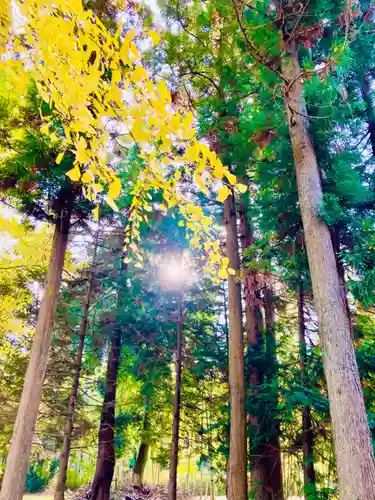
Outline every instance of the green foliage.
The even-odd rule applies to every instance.
[[[324,193],[323,204],[317,208],[318,213],[321,219],[329,226],[333,226],[338,223],[345,219],[345,215],[341,206],[339,199],[337,195],[332,193]]]
[[[68,489],[75,490],[90,483],[92,479],[93,475],[95,471],[95,460],[91,460],[83,459],[81,455],[76,453],[71,458],[67,474],[67,480],[66,485]]]
[[[49,461],[43,459],[31,464],[30,465],[27,474],[26,483],[26,487],[25,485],[26,492],[32,493],[36,493],[41,492],[45,490],[49,483],[56,473],[59,465],[59,461],[55,460]]]
[[[285,54],[282,38],[297,34],[309,131],[317,156],[324,194],[322,205],[316,208],[320,218],[330,227],[338,259],[347,281],[357,354],[371,429],[375,440],[375,360],[373,308],[375,301],[375,206],[374,159],[368,134],[369,104],[363,94],[364,76],[374,71],[373,33],[365,34],[367,2],[359,2],[361,15],[352,19],[356,37],[347,36],[340,16],[345,2],[313,1],[306,4],[306,15],[285,17],[282,30],[275,10],[262,0],[246,5],[240,17],[251,45],[245,40],[231,3],[224,0],[206,2],[171,0],[163,11],[172,28],[165,33],[163,47],[147,61],[155,75],[171,67],[170,82],[176,104],[193,107],[199,135],[215,149],[219,144],[221,158],[250,188],[237,202],[238,212],[245,211],[255,241],[241,252],[243,268],[259,277],[256,301],[263,311],[265,290],[271,282],[278,291],[274,301],[277,321],[274,332],[261,327],[257,347],[246,346],[246,381],[255,367],[261,375],[255,389],[249,389],[246,401],[247,414],[258,418],[260,425],[247,425],[251,449],[271,442],[280,427],[288,494],[301,494],[302,441],[301,410],[309,406],[313,420],[314,448],[318,492],[304,491],[310,499],[337,498],[337,493],[328,400],[295,177],[294,162],[283,101],[285,85],[278,74]],[[174,379],[173,366],[181,290],[165,290],[158,270],[157,259],[185,249],[185,231],[161,204],[161,195],[149,190],[150,219],[139,226],[145,267],[122,266],[122,239],[133,195],[129,188],[140,175],[143,164],[135,144],[124,158],[115,145],[121,134],[115,131],[110,139],[111,161],[124,189],[117,203],[120,213],[101,208],[101,231],[72,443],[88,454],[72,453],[66,486],[73,489],[91,482],[95,469],[97,431],[105,388],[108,342],[115,330],[121,335],[121,361],[117,382],[115,456],[133,469],[139,445],[146,442],[152,447],[152,460],[163,469],[169,468]],[[227,289],[204,278],[200,252],[191,253],[198,279],[183,293],[183,328],[184,336],[180,455],[192,457],[194,474],[208,469],[222,485],[227,471],[229,424],[226,307]],[[45,117],[51,110],[40,100],[32,83],[26,101],[18,102],[12,93],[8,96],[0,74],[0,186],[6,197],[35,219],[50,220],[54,216],[53,201],[67,181],[65,174],[72,166],[74,154],[66,152],[60,165],[55,164],[63,136],[61,123],[54,119],[48,135],[40,131],[40,110]],[[30,285],[43,280],[46,271],[44,250],[49,244],[29,228],[19,229],[13,221],[14,253],[20,261],[19,269],[0,272],[0,366],[7,382],[0,390],[0,400],[5,410],[1,417],[3,447],[8,444],[30,347],[30,332],[35,320],[35,296]],[[80,254],[79,270],[64,276],[38,429],[48,453],[59,450],[70,389],[90,266]],[[216,220],[207,238],[223,245],[224,224],[220,206],[189,183],[181,181],[181,188]],[[84,228],[85,249],[91,257],[92,227],[83,225],[92,206],[75,191],[73,247],[82,234],[75,234],[75,227]],[[302,282],[304,288],[306,340],[305,376],[302,381],[298,340],[297,292]],[[46,459],[30,465],[27,488],[39,492],[49,483],[55,469]],[[102,17],[112,28],[115,24],[104,1]],[[0,265],[6,269],[14,260],[3,255]],[[2,220],[2,234],[10,228]]]

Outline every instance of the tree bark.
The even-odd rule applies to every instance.
[[[271,392],[268,398],[266,413],[262,423],[264,427],[263,431],[269,437],[262,447],[263,449],[266,474],[266,488],[267,496],[263,496],[268,500],[283,500],[283,486],[280,441],[280,422],[277,416],[278,398],[276,393]],[[273,386],[278,377],[277,368],[275,325],[275,314],[274,295],[271,286],[266,286],[264,292],[265,327],[266,331],[266,361],[265,378],[269,386]]]
[[[55,315],[68,239],[72,206],[72,194],[70,190],[62,190],[59,199],[59,205],[60,211],[56,222],[47,276],[43,292],[43,297],[38,314],[34,338],[20,402],[15,423],[0,495],[0,500],[22,500],[24,491],[30,453],[45,376],[52,336],[52,331]]]
[[[368,130],[370,135],[370,140],[372,148],[373,154],[375,156],[375,93],[371,85],[371,74],[372,73],[368,72],[363,75],[362,88],[362,95],[365,102],[367,106],[366,110],[367,114]]]
[[[343,294],[347,316],[349,321],[350,331],[352,341],[354,341],[353,327],[351,314],[349,305],[348,292],[345,275],[345,269],[343,264],[340,259],[339,254],[341,249],[340,240],[340,231],[338,227],[333,227],[335,228],[330,228],[331,238],[336,261],[336,263],[339,279],[341,289]]]
[[[101,420],[99,432],[98,454],[95,474],[91,491],[91,500],[110,500],[110,489],[115,467],[115,453],[114,440],[115,418],[116,395],[117,377],[120,363],[121,345],[121,333],[116,327],[111,338],[107,369],[107,379],[106,390],[103,403]]]
[[[302,409],[302,417],[303,439],[302,443],[303,461],[304,483],[304,491],[306,498],[315,498],[316,494],[316,479],[314,465],[314,454],[313,456],[314,436],[312,428],[311,408],[306,404]],[[306,370],[307,354],[305,331],[304,302],[304,293],[302,280],[300,279],[297,293],[298,301],[298,313],[299,335],[300,361],[300,368],[301,386],[305,388],[307,384]]]
[[[329,229],[317,216],[317,209],[322,203],[322,190],[316,156],[307,130],[306,115],[296,42],[290,42],[287,47],[287,56],[283,57],[283,75],[290,83],[285,90],[285,102],[296,170],[297,186],[315,302],[318,318],[325,373],[327,382],[340,492],[340,499],[345,500],[366,500],[374,497],[375,487],[375,471],[374,458],[360,380],[351,335],[343,291],[341,287]]]
[[[149,451],[150,446],[148,438],[145,434],[150,430],[149,411],[149,402],[146,406],[143,429],[144,435],[143,435],[141,444],[139,448],[137,457],[133,473],[133,483],[139,485],[143,484],[144,473]]]
[[[177,325],[177,340],[176,363],[176,375],[175,392],[173,408],[173,417],[172,438],[171,453],[168,488],[168,500],[176,500],[177,496],[177,468],[178,464],[179,442],[180,409],[181,401],[182,362],[183,335],[182,314],[182,297],[180,301],[179,317]]]
[[[54,500],[64,500],[65,496],[65,491],[71,444],[71,437],[73,430],[76,403],[77,399],[80,377],[82,366],[82,362],[89,315],[89,310],[93,287],[93,277],[96,260],[96,256],[98,244],[98,231],[95,240],[92,267],[89,277],[88,287],[83,309],[83,316],[80,328],[80,335],[75,363],[75,371],[72,386],[71,394],[69,400],[67,416],[64,433],[64,437],[60,459],[59,473],[54,495]]]
[[[244,350],[242,316],[241,295],[241,285],[235,276],[229,275],[228,280],[228,309],[229,331],[229,381],[230,403],[230,447],[228,467],[228,500],[247,500],[247,469],[245,391],[244,360]],[[230,195],[224,202],[224,215],[226,231],[226,243],[229,266],[237,271],[240,269],[236,213],[234,196]]]
[[[245,269],[244,284],[244,302],[249,363],[248,398],[256,395],[262,382],[262,375],[256,360],[260,353],[261,349],[262,314],[259,304],[259,299],[258,294],[259,290],[259,279],[256,271],[249,269]],[[262,434],[258,414],[248,414],[248,420],[250,425],[249,432],[249,457],[251,473],[251,490],[254,500],[263,500],[268,498],[268,493],[266,488],[267,482],[267,472],[263,458],[263,449]],[[240,209],[240,237],[242,249],[244,250],[253,244],[253,236],[251,226],[247,217],[245,204],[241,202]]]

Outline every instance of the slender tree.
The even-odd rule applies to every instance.
[[[314,435],[312,425],[311,409],[308,405],[304,405],[302,409],[302,419],[303,439],[302,443],[303,461],[304,485],[304,491],[307,498],[313,498],[316,494],[316,478],[314,464]],[[297,293],[298,303],[298,324],[299,338],[300,360],[300,365],[301,387],[307,387],[307,375],[306,371],[307,353],[305,330],[305,315],[304,310],[305,304],[302,278],[299,281]]]
[[[244,305],[246,322],[247,342],[248,351],[247,355],[249,376],[248,377],[248,398],[255,397],[263,380],[263,374],[259,364],[259,357],[261,353],[262,343],[262,313],[260,308],[259,285],[259,277],[257,272],[253,269],[245,269],[244,290]],[[260,417],[255,413],[248,416],[250,426],[249,435],[249,450],[250,460],[252,493],[256,500],[261,500],[267,497],[267,470],[263,450],[264,446],[263,439],[262,426],[259,421]],[[254,242],[253,233],[246,210],[247,204],[244,199],[240,206],[240,229],[241,233],[240,237],[243,253],[246,253]],[[246,264],[246,257],[244,257],[244,264]]]
[[[177,327],[176,367],[176,375],[175,390],[173,406],[172,442],[171,450],[168,490],[168,500],[176,500],[177,496],[177,472],[179,448],[180,409],[181,405],[181,392],[183,353],[183,322],[182,297],[180,297],[179,312]]]
[[[150,404],[148,400],[146,403],[144,419],[143,424],[143,428],[142,441],[139,447],[137,456],[136,461],[133,472],[133,483],[137,485],[142,485],[144,480],[144,473],[148,457],[150,446],[149,442],[149,438],[147,434],[150,430]]]
[[[315,154],[307,128],[305,107],[303,103],[303,88],[300,78],[301,70],[298,57],[298,46],[294,40],[287,44],[287,56],[283,58],[283,75],[289,83],[289,88],[285,95],[285,102],[296,170],[297,184],[314,296],[318,317],[322,344],[324,365],[327,382],[341,494],[343,499],[362,498],[370,498],[375,490],[375,465],[361,386],[352,342],[350,322],[347,313],[345,298],[342,291],[329,229],[318,217],[317,208],[322,202],[322,190],[319,172]]]
[[[57,218],[52,246],[51,255],[46,282],[44,288],[43,298],[39,309],[32,350],[28,367],[26,374],[20,403],[15,424],[0,495],[1,500],[21,500],[24,492],[24,487],[28,464],[36,422],[39,405],[41,398],[49,351],[52,339],[52,331],[55,314],[68,239],[72,209],[73,198],[71,190],[63,189],[60,194],[58,200]]]
[[[342,498],[370,498],[375,488],[375,464],[363,396],[352,342],[350,321],[348,317],[344,294],[342,290],[329,228],[318,216],[318,208],[323,204],[323,193],[320,174],[315,151],[308,130],[308,116],[304,102],[304,92],[303,72],[299,59],[299,49],[306,34],[301,27],[297,29],[301,19],[301,13],[296,5],[291,6],[279,1],[274,1],[275,13],[274,26],[279,28],[279,36],[282,46],[278,59],[281,65],[281,73],[269,58],[263,58],[242,22],[240,13],[245,8],[244,4],[233,1],[238,23],[248,48],[253,58],[275,73],[282,79],[284,87],[284,101],[287,115],[290,138],[293,152],[297,186],[315,303],[318,317],[325,372],[327,382],[340,487]],[[311,13],[317,15],[314,5],[305,4],[302,15]],[[351,18],[351,7],[346,5],[343,16],[347,26]],[[287,23],[281,21],[288,18]]]
[[[266,472],[266,488],[268,495],[277,500],[283,500],[284,496],[283,492],[282,469],[280,442],[280,421],[277,412],[277,393],[274,389],[269,395],[266,407],[266,414],[264,415],[262,425],[267,428],[268,441],[264,444],[263,449]],[[266,285],[264,289],[265,331],[266,330],[265,349],[266,359],[265,378],[267,383],[272,386],[278,378],[277,370],[276,347],[276,330],[275,307],[275,297],[271,285]]]
[[[60,464],[58,477],[54,495],[54,500],[64,500],[65,496],[66,481],[70,452],[76,404],[82,367],[84,348],[87,331],[89,317],[90,305],[92,297],[95,268],[99,234],[99,228],[95,237],[92,262],[88,277],[88,284],[87,291],[83,307],[83,315],[79,335],[79,340],[77,348],[77,353],[75,361],[75,369],[69,401],[62,448],[60,456]]]
[[[110,500],[110,489],[115,467],[115,447],[114,443],[115,423],[116,392],[117,384],[117,379],[120,362],[121,352],[121,331],[116,327],[111,335],[107,367],[106,386],[102,410],[99,430],[98,451],[95,473],[91,489],[90,500]]]
[[[229,333],[229,352],[228,356],[229,372],[230,414],[230,446],[228,466],[228,481],[227,494],[229,500],[247,500],[247,476],[246,433],[245,388],[244,365],[244,350],[241,297],[241,285],[234,275],[229,275],[228,280],[228,311]],[[238,272],[240,268],[238,241],[236,209],[234,196],[230,195],[224,202],[224,219],[226,231],[226,244],[230,267]]]

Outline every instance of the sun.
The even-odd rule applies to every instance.
[[[185,251],[179,253],[167,253],[160,257],[157,268],[158,278],[163,287],[170,289],[183,289],[190,285],[196,278],[193,260],[189,252]]]

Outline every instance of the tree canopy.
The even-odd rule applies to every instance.
[[[148,498],[151,493],[167,499],[225,496],[230,500],[280,500],[294,496],[316,499],[369,500],[375,492],[374,433],[375,397],[374,330],[375,194],[374,173],[375,133],[374,5],[367,1],[189,1],[137,2],[100,0],[4,1],[0,7],[0,365],[2,376],[0,422],[0,500],[21,500],[25,492],[53,491],[54,500],[76,499]]]

